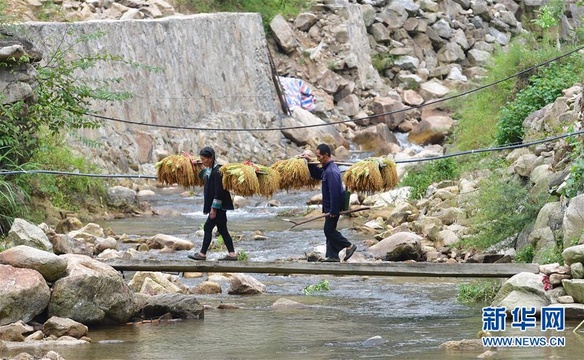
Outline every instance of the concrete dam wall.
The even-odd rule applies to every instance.
[[[131,92],[134,98],[122,102],[94,104],[92,110],[95,114],[118,119],[148,124],[211,128],[273,128],[281,126],[282,112],[272,77],[264,32],[259,14],[241,14],[219,13],[176,17],[151,20],[103,21],[69,23],[24,23],[26,38],[45,54],[45,63],[55,50],[73,46],[69,54],[112,54],[143,65],[159,68],[161,71],[150,71],[114,61],[103,62],[79,75],[82,80],[120,78],[121,82],[112,85],[112,89]],[[90,153],[99,165],[111,172],[155,174],[154,165],[161,157],[183,151],[195,151],[208,144],[216,147],[217,153],[228,157],[230,161],[252,160],[259,162],[269,162],[286,155],[286,144],[280,131],[235,132],[171,129],[104,120],[102,128],[95,130],[81,130],[70,139],[86,154]],[[81,147],[79,137],[86,137],[98,141],[98,147]],[[101,37],[82,43],[76,43],[81,36],[91,36],[103,32]],[[267,151],[266,144],[274,144],[272,151]]]

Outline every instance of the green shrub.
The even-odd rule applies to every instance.
[[[459,170],[456,161],[452,158],[440,159],[442,160],[429,161],[421,164],[416,168],[408,172],[404,178],[400,181],[400,186],[408,186],[412,187],[410,198],[414,199],[418,199],[424,196],[427,189],[431,184],[445,180],[453,180],[459,177]]]
[[[247,261],[249,258],[248,253],[244,250],[239,250],[237,254],[237,257],[238,261]]]
[[[27,199],[27,195],[16,186],[10,182],[6,181],[4,177],[0,177],[0,235],[8,232],[15,217],[24,217],[27,213],[27,208],[23,205]]]
[[[23,205],[28,199],[28,194],[22,191],[20,187],[12,181],[16,176],[0,175],[0,235],[4,234],[9,231],[14,218],[19,217],[24,217],[27,213],[27,207]],[[9,146],[0,147],[0,169],[19,169],[19,167],[13,165],[13,161],[10,159],[15,156],[11,154],[18,151],[18,149]]]
[[[521,263],[530,263],[533,261],[534,255],[534,247],[530,244],[528,244],[528,245],[522,248],[517,250],[515,256],[515,261]]]
[[[458,121],[454,134],[454,143],[458,149],[467,150],[492,146],[499,136],[503,139],[502,134],[498,136],[498,122],[501,117],[501,111],[507,102],[512,101],[515,95],[529,84],[530,77],[536,70],[523,73],[515,78],[511,76],[524,70],[558,56],[570,49],[559,50],[552,44],[545,42],[538,42],[531,34],[525,34],[514,38],[506,51],[495,50],[490,63],[487,67],[487,76],[480,82],[484,85],[499,82],[493,86],[446,103],[454,112],[453,117]],[[582,61],[575,55],[570,57],[563,62],[577,61],[578,65]],[[574,82],[581,80],[580,71],[571,74]],[[514,129],[514,125],[510,125],[510,130]],[[576,38],[583,38],[583,35]],[[578,42],[575,46],[580,46]],[[580,31],[584,34],[584,30]]]
[[[531,21],[538,26],[543,30],[546,30],[552,27],[558,26],[560,19],[564,12],[564,0],[549,0],[548,3],[540,7],[536,12],[539,16]]]
[[[463,248],[474,248],[482,250],[520,232],[524,227],[533,222],[542,206],[548,201],[549,195],[545,190],[529,192],[517,177],[507,178],[501,173],[495,172],[490,177],[482,180],[473,208],[473,212],[468,215],[475,233],[462,240],[458,245]]]
[[[58,208],[76,211],[83,205],[87,204],[90,199],[105,197],[106,189],[105,179],[96,177],[43,174],[20,174],[15,181],[26,193],[38,198],[47,199]],[[51,170],[65,172],[75,172],[89,174],[98,174],[102,171],[82,156],[74,153],[56,136],[45,134],[42,138],[40,146],[41,151],[35,153],[28,163],[21,167],[26,170]]]
[[[500,283],[493,281],[477,281],[479,280],[466,284],[460,284],[458,288],[457,301],[467,303],[473,302],[484,303],[490,303],[495,297],[500,288]]]
[[[554,62],[543,68],[538,69],[537,74],[530,77],[528,86],[518,92],[514,100],[506,104],[501,111],[501,117],[497,124],[497,129],[496,140],[499,145],[514,144],[519,143],[523,140],[523,122],[528,115],[555,101],[558,97],[562,95],[562,91],[580,80],[583,73],[582,67],[584,64],[579,54],[576,56],[569,56],[569,62]]]
[[[308,285],[304,288],[304,294],[306,295],[310,295],[315,292],[322,291],[329,291],[330,289],[330,285],[328,281],[329,280],[324,279],[316,284]]]
[[[565,186],[558,191],[561,194],[568,198],[571,198],[583,192],[584,192],[584,147],[579,137],[566,138],[568,143],[571,147],[573,151],[568,151],[566,156],[571,159],[571,164],[569,177],[565,181]]]
[[[372,56],[371,61],[374,68],[382,75],[383,71],[389,68],[393,65],[394,59],[394,57],[388,53],[377,53]]]
[[[560,265],[564,265],[564,261],[562,256],[563,248],[563,244],[560,239],[556,239],[556,241],[553,245],[546,247],[539,252],[535,257],[539,264],[546,264],[559,263]]]

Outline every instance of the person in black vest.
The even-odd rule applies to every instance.
[[[346,254],[343,261],[347,261],[354,253],[358,246],[348,241],[337,229],[337,225],[343,201],[344,201],[342,181],[339,168],[334,162],[331,157],[331,150],[329,146],[325,144],[321,144],[317,146],[315,154],[322,167],[321,169],[315,164],[309,164],[310,173],[313,178],[322,180],[321,184],[322,194],[322,212],[329,214],[325,217],[324,232],[326,239],[326,258],[321,261],[330,262],[340,262],[338,254],[344,248],[346,248]],[[310,156],[305,153],[300,155],[308,161],[310,160]]]
[[[210,147],[204,147],[199,151],[200,159],[203,165],[203,169],[199,175],[204,181],[204,200],[203,213],[208,215],[207,219],[204,225],[204,234],[202,246],[200,252],[187,256],[191,259],[196,260],[206,260],[206,253],[211,243],[213,230],[216,226],[229,252],[229,254],[220,260],[237,260],[232,238],[227,227],[227,220],[226,211],[234,209],[233,202],[229,191],[225,190],[222,184],[222,176],[219,170],[220,166],[216,164],[216,158],[214,149]]]

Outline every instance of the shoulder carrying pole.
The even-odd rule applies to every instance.
[[[327,213],[317,216],[298,222],[288,219],[284,219],[282,220],[287,221],[292,223],[295,224],[286,230],[286,231],[290,230],[297,226],[325,217],[331,215],[328,213]],[[360,208],[343,211],[342,211],[338,214],[343,215],[370,209],[370,207],[362,207]]]

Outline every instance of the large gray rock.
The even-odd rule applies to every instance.
[[[346,32],[350,35],[347,40],[346,44],[348,51],[343,54],[347,64],[349,58],[355,58],[351,62],[355,69],[354,80],[357,86],[361,89],[376,89],[380,90],[385,87],[379,74],[373,67],[371,61],[371,49],[369,42],[367,31],[364,21],[364,14],[361,6],[357,4],[349,4],[340,11],[342,18],[346,20],[345,25]],[[334,42],[332,46],[337,47]]]
[[[9,265],[0,265],[0,325],[6,325],[21,320],[28,322],[45,310],[49,302],[51,294],[50,290],[45,280],[40,273],[34,270],[17,268]]]
[[[298,43],[294,35],[292,28],[284,18],[282,15],[278,14],[271,21],[269,25],[273,33],[275,39],[280,47],[287,53],[293,52],[296,48]]]
[[[126,208],[136,206],[138,202],[137,197],[137,193],[132,189],[126,187],[120,186],[114,186],[107,189],[107,201],[108,205],[117,208]]]
[[[562,279],[562,284],[567,294],[573,297],[574,301],[580,303],[584,303],[584,279]]]
[[[148,298],[142,310],[142,317],[145,319],[156,319],[164,315],[169,314],[174,318],[195,319],[204,319],[204,311],[203,307],[194,295],[176,294],[160,294],[162,295],[153,296]]]
[[[537,217],[536,221],[534,225],[534,230],[542,228],[547,227],[554,231],[560,229],[561,229],[563,218],[563,210],[562,206],[560,202],[551,202],[544,205],[540,210]]]
[[[583,263],[579,262],[575,262],[577,263],[572,263],[570,266],[570,272],[572,276],[573,279],[584,279],[584,267]]]
[[[21,218],[16,218],[13,223],[11,228],[6,238],[6,242],[10,248],[19,245],[25,245],[45,251],[52,251],[53,247],[47,236],[41,228]]]
[[[420,95],[427,101],[432,99],[441,98],[447,95],[452,90],[445,86],[438,80],[431,80],[426,82],[425,82],[420,85]]]
[[[421,240],[422,238],[417,234],[406,232],[399,232],[388,237],[368,249],[368,252],[377,258],[389,261],[420,260],[423,258]]]
[[[70,336],[78,339],[82,337],[87,335],[88,331],[88,327],[80,323],[73,320],[59,317],[53,316],[46,321],[43,325],[43,333],[47,336],[53,335],[58,337],[65,336]]]
[[[228,294],[237,295],[242,295],[261,294],[265,292],[266,286],[251,276],[246,274],[235,274],[231,277],[230,286],[228,290],[227,289]]]
[[[542,307],[550,304],[550,300],[545,292],[543,282],[543,276],[539,274],[527,273],[519,273],[508,280],[503,284],[492,302],[493,306],[504,306],[509,311],[518,306],[536,307],[538,314]]]
[[[584,263],[584,244],[582,245],[578,245],[566,248],[562,253],[562,256],[566,265],[570,265],[576,263]]]
[[[66,254],[62,255],[68,261],[67,276],[60,279],[53,284],[52,294],[48,309],[49,316],[65,317],[88,325],[102,323],[124,323],[128,321],[134,312],[135,308],[134,294],[117,271],[110,266],[86,256]]]
[[[137,292],[147,293],[151,295],[156,295],[145,290],[147,289],[147,280],[159,285],[162,291],[159,293],[188,293],[188,288],[177,280],[175,276],[158,272],[141,272],[136,272],[128,284],[132,291]]]
[[[318,21],[318,17],[315,15],[311,13],[300,13],[296,18],[294,21],[293,25],[298,29],[303,31],[307,31]]]
[[[364,150],[379,151],[377,152],[385,154],[390,152],[392,144],[398,146],[399,146],[399,142],[393,132],[392,133],[385,124],[381,123],[374,126],[370,126],[362,130],[356,131],[352,140],[354,144],[359,144]]]
[[[584,230],[584,193],[571,198],[566,211],[565,209],[563,224],[564,244],[564,248],[568,248],[574,239],[580,239],[581,235]]]
[[[193,249],[194,245],[191,241],[179,238],[174,236],[163,234],[157,234],[149,238],[147,242],[148,247],[152,249],[160,249],[167,248],[172,249],[177,251],[184,250],[188,250]]]
[[[309,126],[314,127],[308,127],[283,130],[282,133],[289,139],[299,146],[310,145],[313,149],[321,143],[325,143],[334,148],[341,146],[349,147],[348,143],[336,128],[332,126],[326,126],[326,122],[322,120],[308,111],[296,106],[293,112],[292,117],[288,117],[283,120],[283,125],[286,127]]]
[[[400,99],[389,97],[376,97],[370,106],[373,113],[372,115],[380,115],[378,116],[371,117],[370,121],[374,124],[385,123],[390,130],[396,129],[405,119],[405,113],[402,111],[405,107]]]
[[[441,143],[450,132],[455,123],[449,116],[431,116],[419,122],[408,134],[408,139],[412,142],[419,145],[436,144]]]
[[[0,253],[0,264],[5,264],[20,268],[26,268],[36,270],[49,282],[53,282],[65,275],[67,267],[67,261],[63,258],[58,256],[53,253],[36,249],[25,245],[20,245],[8,249]]]

